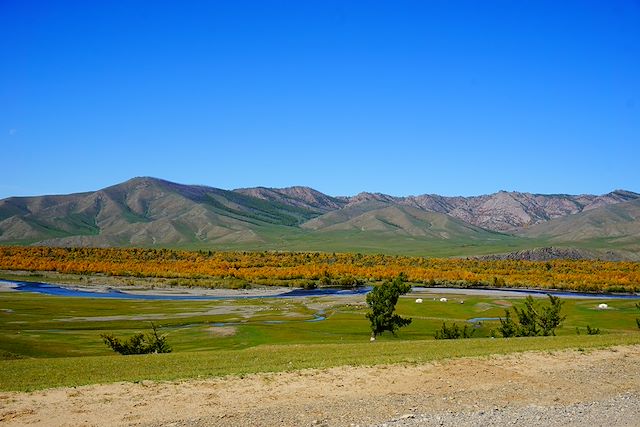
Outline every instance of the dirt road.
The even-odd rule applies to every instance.
[[[31,393],[0,393],[0,424],[8,426],[26,425],[65,426],[139,425],[150,426],[306,426],[318,425],[338,426],[387,424],[391,426],[428,425],[503,425],[507,423],[519,425],[640,425],[640,345],[597,350],[522,353],[513,355],[449,360],[421,365],[404,365],[336,368],[191,381],[158,383],[146,381],[138,384],[124,383],[55,389]]]

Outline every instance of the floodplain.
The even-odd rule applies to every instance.
[[[640,343],[640,336],[634,319],[638,316],[637,299],[563,298],[565,319],[556,337],[492,338],[506,309],[522,303],[524,297],[504,295],[466,295],[463,289],[439,293],[438,288],[414,292],[400,298],[397,307],[398,314],[413,318],[412,323],[398,332],[397,336],[385,333],[374,343],[369,342],[370,328],[364,315],[367,309],[364,294],[282,298],[272,297],[208,300],[132,300],[109,298],[60,297],[7,290],[0,293],[0,351],[3,368],[0,372],[0,390],[25,390],[119,381],[168,380],[349,365],[370,365],[394,363],[418,363],[437,359],[539,350],[554,350],[566,348],[587,348]],[[123,337],[148,330],[152,321],[167,337],[173,353],[138,356],[116,356],[102,341],[100,334],[109,333]],[[435,340],[434,335],[444,322],[470,325],[474,330],[473,338],[461,340]],[[601,330],[599,335],[586,335],[586,325]]]

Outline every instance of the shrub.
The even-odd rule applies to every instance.
[[[541,307],[532,296],[527,296],[524,303],[524,306],[520,308],[516,307],[513,308],[517,318],[517,324],[511,317],[510,310],[505,310],[505,318],[500,319],[501,325],[498,329],[501,333],[503,337],[524,336],[533,336],[542,335],[544,336],[555,335],[555,331],[566,317],[561,315],[562,305],[565,303],[558,298],[548,294],[549,303]]]
[[[599,328],[593,328],[589,325],[587,325],[586,328],[587,335],[599,335],[601,332]],[[579,335],[581,334],[580,328],[578,327],[576,327],[576,334]]]
[[[318,287],[316,283],[312,281],[304,281],[302,284],[302,288],[306,290],[312,290],[317,288]]]
[[[441,329],[435,333],[435,339],[448,339],[471,338],[475,331],[466,324],[464,326],[461,330],[455,322],[451,326],[447,326],[445,322],[443,322]]]
[[[512,318],[510,310],[505,310],[505,317],[500,319],[500,326],[498,327],[498,331],[504,338],[514,337],[519,335],[519,328]]]
[[[596,335],[600,334],[600,329],[598,328],[591,328],[591,326],[589,325],[586,326],[588,336],[589,335]]]
[[[326,269],[319,281],[319,286],[324,287],[329,287],[333,286],[333,280],[331,275]]]
[[[168,353],[172,351],[166,340],[166,335],[159,335],[155,325],[151,322],[152,331],[146,334],[138,333],[126,340],[122,340],[111,334],[101,334],[104,343],[116,352],[125,355],[159,353]]]
[[[492,280],[491,285],[494,287],[504,287],[505,285],[505,281],[502,277],[498,277],[494,276]]]
[[[338,278],[334,278],[329,272],[325,270],[322,275],[317,284],[321,287],[340,287],[346,289],[350,289],[360,287],[364,285],[364,281],[360,279],[354,277],[350,275]]]
[[[538,315],[533,297],[529,295],[525,300],[524,307],[522,308],[514,307],[514,310],[518,319],[519,327],[518,336],[535,336],[539,334],[540,330],[538,320],[539,316]]]
[[[555,335],[555,331],[566,317],[561,315],[562,305],[565,303],[558,298],[551,295],[548,295],[549,299],[549,304],[542,307],[542,311],[537,320],[542,330],[542,335],[546,336],[551,335]]]
[[[362,280],[355,278],[351,276],[341,277],[337,282],[337,285],[342,288],[348,289],[351,288],[355,288],[353,289],[360,287],[364,285],[364,283]]]

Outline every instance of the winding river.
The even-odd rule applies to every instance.
[[[306,290],[297,288],[280,293],[263,295],[253,294],[224,295],[220,296],[215,295],[159,294],[152,291],[144,291],[144,293],[133,293],[111,288],[89,290],[85,288],[81,289],[70,286],[38,282],[0,280],[0,289],[36,293],[54,296],[96,298],[107,298],[139,300],[226,300],[268,298],[295,298],[317,296],[349,296],[369,293],[372,287],[364,287],[352,289],[330,288],[322,288]]]
[[[95,298],[109,298],[139,300],[222,300],[268,298],[298,298],[320,296],[345,296],[362,295],[368,293],[373,287],[364,287],[352,289],[329,288],[305,289],[294,289],[275,294],[218,295],[161,294],[150,291],[136,293],[110,288],[91,290],[85,288],[80,289],[69,286],[39,282],[0,280],[0,290],[8,291],[29,292],[55,296]],[[413,287],[412,292],[421,294],[425,293],[437,295],[450,294],[476,295],[502,297],[542,296],[549,294],[560,297],[571,298],[612,299],[640,299],[640,295],[632,294],[581,293],[577,292],[515,289],[442,288],[431,288],[421,287]]]

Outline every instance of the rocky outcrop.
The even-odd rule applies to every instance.
[[[477,226],[491,230],[507,232],[537,224],[553,219],[613,204],[634,200],[640,198],[640,194],[622,190],[618,190],[604,195],[548,195],[502,191],[488,195],[465,197],[448,197],[433,195],[411,196],[398,200],[399,203],[411,205],[430,211],[445,213]]]
[[[517,251],[503,254],[498,254],[476,257],[476,259],[487,260],[515,260],[538,261],[547,261],[559,259],[577,260],[584,259],[597,259],[609,261],[616,261],[624,258],[611,251],[603,252],[599,252],[582,249],[574,248],[544,247]]]

